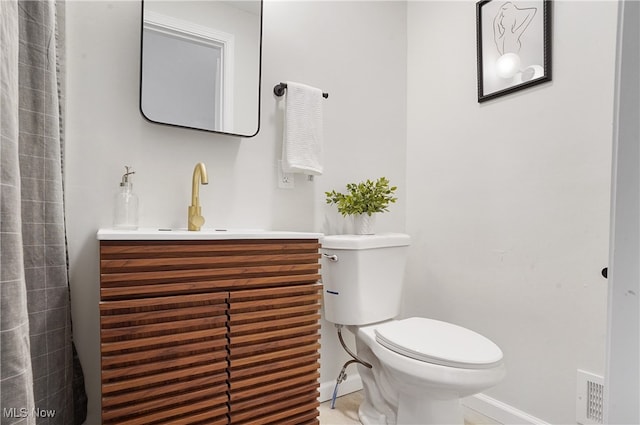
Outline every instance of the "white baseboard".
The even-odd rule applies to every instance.
[[[496,421],[497,422],[504,425],[551,425],[540,419],[518,409],[507,404],[480,393],[473,396],[462,399],[462,405]]]
[[[339,385],[338,390],[338,396],[340,396],[361,390],[363,388],[361,379],[359,375],[354,373],[355,374],[348,375],[346,380]],[[319,401],[322,402],[330,400],[332,397],[335,386],[335,381],[328,382],[320,382],[320,392]]]

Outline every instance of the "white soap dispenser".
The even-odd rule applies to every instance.
[[[138,199],[137,195],[133,193],[131,180],[130,176],[135,173],[130,166],[125,166],[126,171],[122,178],[120,185],[119,191],[116,195],[115,199],[114,226],[115,229],[130,230],[134,230],[138,228]]]

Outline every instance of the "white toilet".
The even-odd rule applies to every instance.
[[[391,233],[376,235],[347,235],[325,236],[322,241],[322,277],[324,288],[324,309],[326,321],[345,326],[356,336],[357,357],[373,365],[372,369],[357,365],[363,384],[365,398],[359,409],[360,421],[364,424],[464,424],[459,399],[482,391],[499,383],[505,376],[502,352],[498,346],[483,336],[468,329],[448,323],[424,318],[395,319],[399,314],[406,257],[410,239],[408,235]]]

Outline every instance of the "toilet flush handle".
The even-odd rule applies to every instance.
[[[322,256],[332,262],[338,262],[339,260],[337,255],[333,254],[334,255],[328,255],[330,254],[323,253]]]

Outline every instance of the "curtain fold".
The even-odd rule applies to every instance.
[[[2,220],[0,227],[0,256],[2,293],[1,314],[1,357],[0,418],[2,424],[74,424],[73,381],[73,356],[64,213],[61,146],[62,141],[59,85],[58,81],[60,65],[57,52],[56,9],[63,11],[53,0],[0,0],[0,30],[2,58],[2,103],[0,109],[2,132],[1,182]]]
[[[35,424],[35,416],[20,417],[34,410],[33,378],[30,351],[29,324],[24,266],[25,262],[22,249],[21,186],[19,159],[19,44],[18,5],[16,0],[0,1],[0,189],[0,405],[1,409],[0,424]]]

